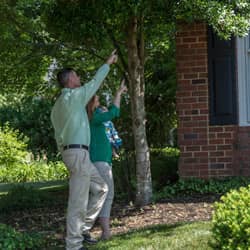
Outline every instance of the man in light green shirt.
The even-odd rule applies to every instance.
[[[65,69],[57,74],[58,81],[62,88],[61,94],[54,104],[51,114],[51,120],[54,128],[56,141],[64,162],[70,173],[68,209],[67,212],[67,225],[66,250],[82,250],[86,249],[82,244],[82,240],[94,244],[94,240],[89,236],[88,231],[92,226],[101,209],[106,197],[108,189],[107,185],[100,176],[97,170],[90,161],[88,147],[90,143],[90,131],[87,113],[85,107],[90,99],[94,95],[109,72],[110,65],[117,61],[117,56],[114,50],[107,61],[97,72],[93,79],[81,87],[80,78],[73,69]]]

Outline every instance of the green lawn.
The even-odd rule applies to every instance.
[[[30,186],[40,190],[51,190],[55,191],[59,189],[63,188],[67,185],[67,181],[61,180],[57,181],[53,181],[37,182],[17,183],[0,183],[0,195],[7,194],[7,193],[13,186],[14,185],[23,185],[29,187],[31,187]]]
[[[211,232],[211,222],[196,222],[192,223],[186,223],[171,225],[158,225],[115,236],[109,241],[99,243],[95,246],[88,246],[88,250],[211,250],[212,248],[209,243],[212,239]],[[40,190],[47,190],[51,192],[60,190],[64,190],[67,186],[67,181],[52,181],[54,182],[26,183],[24,185],[32,186]],[[51,235],[51,243],[47,242],[46,247],[40,249],[56,250],[56,249],[60,250],[65,249],[64,241],[58,240]],[[0,195],[6,193],[14,184],[0,184]],[[57,195],[58,199],[63,199]]]
[[[113,239],[109,241],[97,244],[98,245],[88,248],[91,250],[200,250],[205,250],[212,249],[209,243],[211,239],[211,222],[196,222],[194,223],[190,223],[171,225],[161,225],[152,227],[145,229],[139,230],[126,234],[118,236],[113,237]]]

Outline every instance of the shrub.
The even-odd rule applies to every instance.
[[[205,194],[217,194],[221,195],[233,189],[238,188],[249,185],[250,181],[250,178],[238,177],[229,177],[231,178],[219,179],[211,179],[207,180],[195,178],[186,179],[182,179],[177,182],[173,184],[169,183],[162,189],[159,191],[154,193],[154,200],[156,201],[161,199],[170,198],[178,196],[182,196],[200,194],[198,195]]]
[[[13,128],[17,129],[30,139],[29,140],[27,145],[29,150],[35,155],[39,155],[46,154],[47,158],[52,159],[56,158],[57,153],[57,149],[54,137],[54,133],[50,119],[50,113],[53,103],[53,101],[48,98],[25,96],[20,97],[20,95],[12,94],[13,95],[1,96],[0,94],[0,98],[6,98],[5,102],[1,104],[1,99],[0,102],[0,124],[5,124],[3,123],[9,122]]]
[[[4,224],[0,224],[0,249],[17,250],[15,249],[21,250],[25,250],[30,249],[34,250],[36,249],[40,249],[41,247],[44,243],[42,237],[37,234],[30,234],[17,232],[16,230],[11,227]]]
[[[53,204],[54,200],[52,196],[48,193],[44,191],[40,191],[32,187],[26,187],[23,185],[15,185],[8,193],[7,195],[3,195],[0,199],[0,212],[3,213],[9,213],[13,211],[19,211],[28,210],[34,208],[39,208],[49,206]]]
[[[167,184],[167,183],[176,181],[178,178],[177,169],[178,171],[178,166],[179,150],[175,148],[155,148],[150,150],[151,156],[151,164],[152,178],[154,189],[158,190]],[[113,173],[115,185],[116,194],[116,198],[120,198],[130,200],[134,198],[136,186],[136,177],[135,160],[135,156],[133,151],[128,151],[122,150],[120,153],[120,158],[113,160]]]
[[[122,150],[120,153],[120,157],[118,159],[114,159],[113,162],[112,166],[115,189],[115,199],[129,200],[133,200],[136,186],[135,162],[134,153],[135,152]]]
[[[8,124],[4,125],[6,126],[0,127],[0,167],[4,166],[8,168],[12,165],[24,164],[25,162],[26,157],[28,153],[27,150],[27,143],[28,139],[24,136],[17,130],[10,128]]]
[[[162,188],[168,183],[176,182],[178,179],[178,169],[179,149],[175,148],[167,147],[165,148],[154,148],[150,150],[151,155],[151,166],[152,178],[154,189],[158,190]]]
[[[231,191],[221,198],[221,201],[215,203],[215,211],[213,215],[213,226],[212,230],[216,243],[216,249],[231,250],[248,250],[250,246],[250,185],[247,187],[242,187],[238,190],[233,190]]]
[[[0,170],[0,182],[28,182],[41,181],[58,180],[62,180],[68,177],[68,172],[65,166],[62,162],[58,161],[59,162],[51,162],[47,163],[43,161],[34,161],[34,162],[16,165],[12,165],[7,168],[5,167],[1,167]]]

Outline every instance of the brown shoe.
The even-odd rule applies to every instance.
[[[93,239],[89,233],[85,233],[87,234],[83,234],[84,240],[83,241],[89,244],[93,244],[91,245],[96,244],[98,243],[98,240],[94,238]]]

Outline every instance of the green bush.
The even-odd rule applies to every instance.
[[[32,187],[26,187],[22,185],[15,185],[8,193],[8,194],[1,196],[0,201],[0,213],[9,213],[13,211],[20,211],[27,210],[35,208],[48,207],[52,205],[53,205],[54,200],[51,194],[49,193],[44,191],[40,191]]]
[[[41,247],[44,243],[43,239],[38,234],[34,234],[22,233],[18,232],[14,229],[11,227],[4,224],[0,224],[0,249],[7,250],[23,250],[32,249],[32,250],[36,249],[40,249]]]
[[[45,154],[48,159],[52,159],[56,158],[57,153],[57,149],[54,137],[54,131],[50,119],[50,114],[53,103],[53,101],[48,98],[42,98],[26,97],[24,96],[20,98],[20,95],[16,96],[14,93],[13,96],[6,96],[6,100],[4,104],[0,104],[0,124],[4,124],[8,121],[12,127],[19,130],[23,134],[29,138],[27,145],[29,151],[31,151],[35,155],[40,155]]]
[[[0,168],[3,167],[9,168],[10,166],[14,166],[22,164],[24,164],[26,160],[26,156],[28,155],[27,148],[27,143],[28,139],[24,136],[17,130],[10,128],[8,124],[7,124],[2,127],[0,127]]]
[[[151,166],[152,178],[153,186],[155,190],[159,190],[168,183],[176,181],[178,178],[177,169],[178,171],[178,167],[179,149],[173,148],[165,147],[167,148],[155,148],[150,150],[151,156]],[[116,198],[126,199],[129,200],[133,200],[135,196],[136,184],[136,175],[135,160],[135,156],[133,151],[128,151],[122,150],[120,153],[120,158],[113,161],[113,172],[116,194]]]
[[[216,241],[216,249],[231,250],[250,250],[250,185],[247,187],[243,187],[238,190],[233,190],[231,191],[221,198],[221,201],[215,203],[215,210],[213,216],[213,226],[212,230],[214,237]]]
[[[177,181],[178,179],[178,162],[180,151],[176,148],[167,147],[165,148],[154,148],[150,150],[151,156],[150,154],[151,160],[151,170],[152,176],[153,186],[155,190],[159,190],[164,187],[168,182],[172,183]]]
[[[68,172],[64,164],[60,161],[47,163],[43,161],[34,161],[30,163],[21,164],[17,165],[12,165],[7,168],[8,167],[1,167],[0,170],[0,182],[6,182],[4,183],[15,182],[30,182],[41,181],[58,180],[62,180],[68,177]]]
[[[250,178],[238,177],[229,177],[231,178],[219,179],[211,179],[207,180],[195,178],[186,179],[182,179],[177,182],[173,184],[169,183],[161,190],[154,193],[154,200],[156,201],[162,199],[170,198],[178,196],[188,196],[197,194],[201,195],[206,194],[216,194],[220,195],[224,194],[232,189],[240,188],[240,187],[250,185]]]
[[[120,157],[118,159],[114,159],[113,162],[112,166],[113,174],[115,189],[115,199],[124,200],[133,200],[135,192],[136,184],[135,160],[135,158],[134,153],[135,152],[122,150],[120,153]]]

